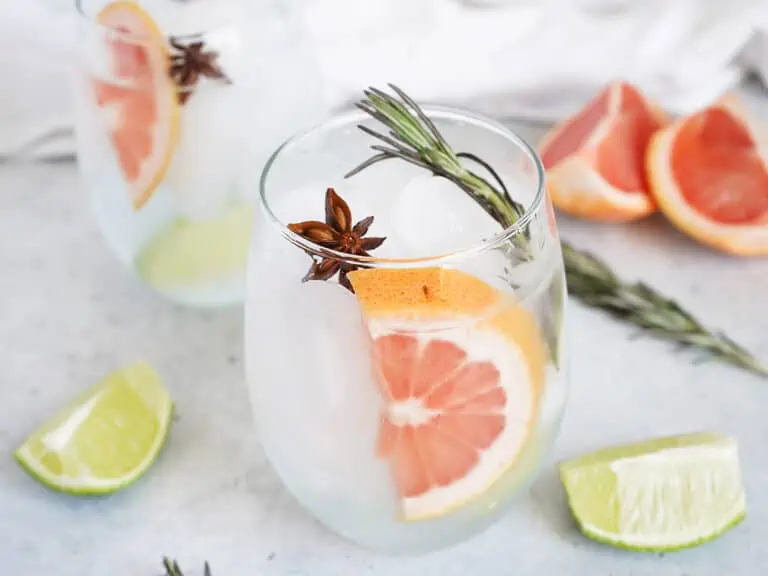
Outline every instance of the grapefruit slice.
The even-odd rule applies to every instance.
[[[133,207],[138,210],[144,205],[162,180],[168,168],[178,135],[179,113],[175,87],[168,76],[169,56],[163,34],[152,19],[137,3],[130,1],[119,1],[108,5],[98,13],[96,21],[116,32],[107,41],[111,53],[113,82],[93,81],[97,104],[102,109],[111,141],[126,182]]]
[[[640,92],[629,83],[617,82],[606,87],[582,109],[546,135],[539,146],[541,158],[547,175],[548,188],[556,207],[566,213],[585,219],[614,222],[639,219],[655,211],[655,204],[649,192],[644,165],[644,157],[651,134],[667,123],[664,114],[644,98]]]
[[[373,365],[386,405],[381,417],[377,454],[388,460],[404,518],[410,521],[441,516],[484,494],[514,463],[531,432],[543,383],[547,352],[533,315],[481,280],[460,271],[438,268],[401,270],[358,270],[348,275],[363,310],[371,338]]]
[[[728,95],[706,109],[678,121],[654,136],[646,158],[651,189],[661,210],[676,227],[698,241],[715,249],[737,255],[768,255],[768,130],[754,121],[734,95]]]

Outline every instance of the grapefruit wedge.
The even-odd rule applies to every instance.
[[[649,193],[644,166],[644,157],[651,134],[667,123],[664,114],[644,98],[640,92],[629,83],[617,82],[606,87],[582,109],[546,135],[539,146],[540,154],[547,176],[548,188],[556,207],[564,212],[584,219],[615,222],[639,219],[655,211],[655,204]]]
[[[159,184],[167,171],[178,136],[179,112],[175,87],[168,76],[169,56],[164,36],[150,16],[135,2],[125,0],[109,4],[96,15],[99,23],[115,32],[107,41],[111,56],[112,72],[116,80],[109,82],[93,80],[97,104],[102,110],[119,165],[127,184],[132,206],[137,210],[145,204]]]
[[[746,110],[734,95],[728,95],[706,109],[678,121],[654,136],[647,155],[647,167],[652,192],[661,210],[676,227],[698,241],[720,251],[743,256],[768,255],[768,130],[750,118]]]
[[[400,270],[359,270],[348,274],[366,318],[371,339],[373,364],[386,406],[381,417],[377,454],[388,461],[405,520],[412,521],[439,517],[481,496],[514,464],[531,431],[544,379],[546,350],[533,315],[484,282],[460,271],[438,268]]]

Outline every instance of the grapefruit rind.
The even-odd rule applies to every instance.
[[[762,256],[768,254],[768,215],[751,224],[726,224],[713,221],[697,211],[686,201],[675,180],[671,164],[672,153],[676,136],[687,119],[683,118],[653,135],[646,158],[646,167],[651,190],[660,209],[675,227],[697,241],[714,249],[737,256]],[[722,108],[744,123],[754,140],[759,150],[768,151],[768,131],[755,126],[741,102],[731,93],[716,102],[714,106]]]
[[[353,284],[356,296],[364,310],[367,317],[393,317],[416,320],[435,319],[443,316],[452,319],[457,315],[475,316],[483,313],[498,300],[499,295],[498,291],[472,275],[456,270],[439,267],[429,268],[358,270],[349,273],[350,280]]]
[[[435,267],[404,270],[359,270],[348,274],[365,315],[371,339],[393,334],[405,334],[418,339],[422,348],[433,339],[449,341],[467,353],[466,363],[491,362],[500,373],[498,386],[504,391],[506,399],[504,408],[505,428],[488,448],[479,452],[479,461],[469,472],[446,486],[433,485],[427,492],[414,496],[401,496],[401,513],[404,521],[419,521],[441,517],[481,497],[513,466],[530,435],[535,419],[544,379],[547,353],[534,318],[529,312],[477,278],[459,271]],[[382,393],[391,411],[396,404],[400,408],[406,402],[394,402],[386,387],[382,384]]]
[[[152,127],[152,135],[153,151],[162,150],[160,154],[155,153],[148,158],[155,162],[141,166],[143,177],[129,184],[131,200],[134,210],[139,210],[151,197],[167,173],[178,141],[180,128],[180,109],[177,99],[177,91],[167,72],[170,62],[170,56],[163,33],[150,15],[135,2],[128,0],[120,0],[107,5],[97,14],[96,19],[102,26],[127,29],[128,40],[144,47],[150,62],[156,107],[156,120]],[[95,89],[117,90],[114,85],[93,80]]]
[[[585,158],[578,156],[572,156],[547,173],[547,188],[557,208],[570,215],[592,220],[606,222],[627,222],[642,218],[655,212],[656,206],[651,197],[643,193],[629,193],[618,191],[606,183]]]
[[[564,158],[546,170],[547,187],[555,206],[567,214],[590,220],[608,222],[625,222],[640,219],[656,211],[656,206],[653,197],[645,190],[624,191],[615,187],[604,178],[597,169],[597,150],[606,138],[610,137],[612,124],[620,120],[620,116],[627,113],[621,110],[621,103],[624,90],[631,90],[638,98],[642,98],[635,88],[625,82],[616,82],[605,89],[608,93],[608,112],[595,126],[580,148]],[[550,144],[570,128],[584,110],[582,108],[546,134],[540,142],[538,147],[543,157]],[[668,117],[656,104],[644,99],[645,111],[661,126],[668,124]],[[605,97],[604,90],[586,104],[585,108],[595,103],[596,99]]]

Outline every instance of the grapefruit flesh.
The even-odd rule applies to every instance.
[[[606,221],[626,221],[640,218],[656,210],[645,174],[645,154],[650,137],[667,122],[664,115],[633,86],[625,82],[616,82],[603,89],[582,109],[550,132],[543,140],[539,148],[542,161],[547,174],[548,187],[555,206],[565,212],[586,219]]]
[[[693,238],[715,249],[738,255],[768,255],[768,171],[766,160],[767,132],[753,120],[734,96],[727,96],[708,108],[682,119],[654,136],[647,159],[647,165],[652,191],[660,208],[674,225]]]
[[[439,517],[481,496],[512,466],[531,432],[544,375],[546,352],[535,319],[528,311],[506,300],[499,292],[473,276],[454,270],[429,268],[405,270],[358,270],[348,275],[365,315],[371,339],[373,365],[385,406],[381,416],[377,455],[388,460],[406,521]]]
[[[179,114],[175,88],[167,74],[169,58],[164,37],[149,15],[134,2],[120,1],[107,5],[97,16],[98,22],[114,31],[114,36],[107,39],[107,47],[111,55],[113,81],[92,80],[97,105],[102,111],[119,166],[127,184],[131,202],[135,210],[141,208],[151,196],[166,173],[177,138]]]
[[[571,118],[566,120],[565,124],[553,133],[549,141],[542,145],[540,154],[543,165],[548,170],[554,168],[561,162],[580,150],[588,146],[590,138],[598,125],[607,117],[612,93],[610,87],[603,90],[579,112]]]
[[[757,221],[768,213],[768,173],[762,159],[756,152],[755,144],[744,125],[722,109],[718,108],[704,111],[684,124],[678,134],[672,153],[671,163],[673,174],[685,199],[696,210],[713,221],[728,224],[741,224]]]

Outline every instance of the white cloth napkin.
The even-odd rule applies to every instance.
[[[302,0],[300,10],[322,72],[329,111],[359,97],[362,87],[395,82],[418,99],[465,106],[499,117],[522,117],[543,121],[554,121],[579,107],[606,82],[621,77],[629,79],[673,113],[686,113],[706,104],[740,81],[746,72],[755,71],[768,83],[768,2],[762,0],[359,0]],[[73,122],[68,77],[74,26],[73,8],[68,0],[27,0],[0,3],[0,136],[0,157],[30,150],[41,156],[73,152],[71,129]]]
[[[330,85],[332,102],[356,96],[362,86],[394,81],[418,98],[470,104],[475,108],[491,114],[553,121],[574,110],[606,82],[621,76],[637,83],[644,91],[674,113],[686,113],[710,101],[739,80],[751,61],[734,62],[735,57],[756,31],[755,23],[765,16],[768,5],[764,0],[602,0],[614,10],[599,10],[600,0],[547,0],[532,2],[496,0],[500,7],[483,9],[445,0],[366,0],[350,10],[348,0],[312,0],[307,7],[307,21]]]
[[[0,157],[4,158],[14,154],[29,151],[45,155],[68,154],[73,150],[72,131],[73,119],[69,69],[71,61],[69,52],[74,36],[74,3],[60,0],[26,0],[14,2],[0,2],[0,115]]]

